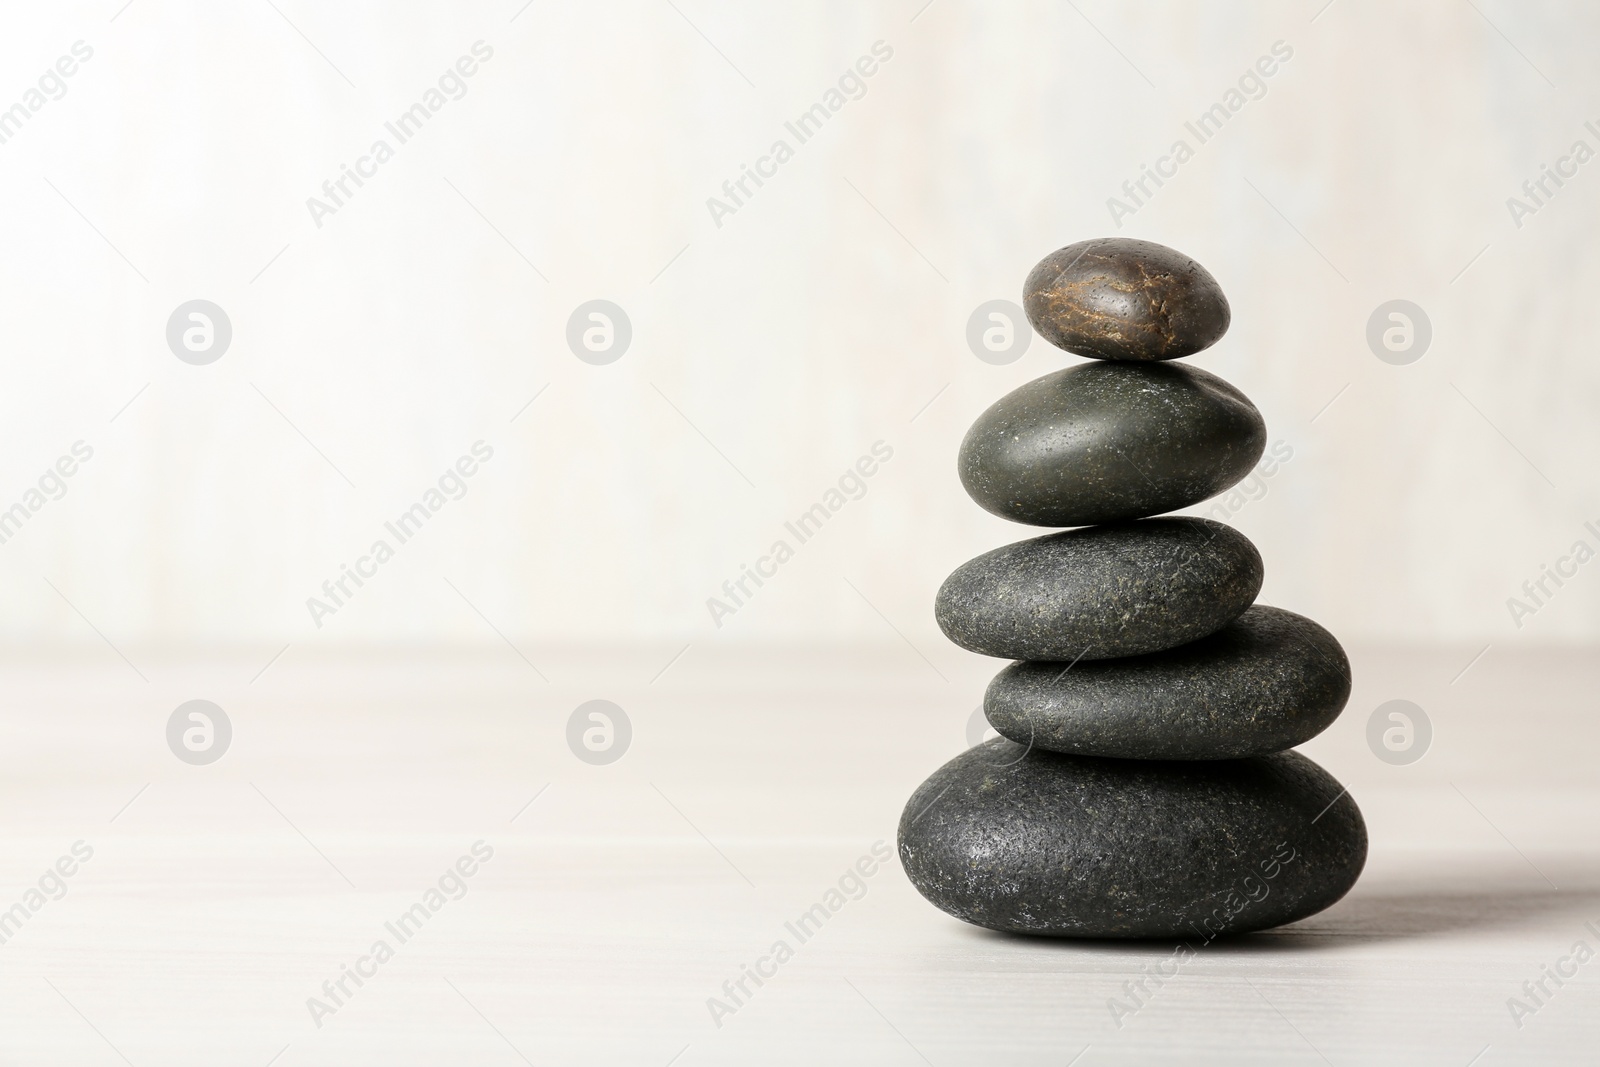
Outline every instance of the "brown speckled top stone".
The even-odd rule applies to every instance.
[[[1023,306],[1036,331],[1053,345],[1080,355],[1109,360],[1166,360],[1190,355],[1211,346],[1227,331],[1231,315],[1228,303],[1214,277],[1193,259],[1161,244],[1128,238],[1099,238],[1073,244],[1049,254],[1029,273],[1024,286]]]

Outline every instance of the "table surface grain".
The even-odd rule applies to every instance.
[[[1519,652],[1466,649],[1352,649],[1356,690],[1342,719],[1302,750],[1350,786],[1370,825],[1367,872],[1345,901],[1295,926],[1209,946],[1130,1006],[1128,987],[1172,946],[1017,939],[967,927],[922,902],[892,859],[858,879],[846,873],[892,838],[902,804],[923,778],[966,746],[970,718],[995,662],[937,651],[938,666],[903,644],[871,649],[549,649],[323,655],[292,649],[262,673],[272,649],[179,658],[129,652],[141,675],[110,653],[14,656],[0,665],[7,729],[0,767],[0,1063],[208,1065],[622,1063],[1102,1064],[1155,1062],[1177,1052],[1187,1064],[1488,1064],[1600,1062],[1600,962],[1574,946],[1600,951],[1600,734],[1594,714],[1600,659],[1589,649]],[[1391,767],[1367,749],[1367,717],[1390,698],[1415,700],[1433,722],[1432,747],[1418,763]],[[199,697],[223,707],[234,731],[227,753],[211,765],[188,766],[167,749],[166,722],[179,703]],[[590,766],[568,750],[567,718],[589,699],[610,699],[627,712],[633,739],[617,762]],[[837,906],[801,940],[790,927],[817,904]],[[763,959],[761,985],[743,974]]]

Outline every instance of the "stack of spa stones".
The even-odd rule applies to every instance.
[[[1036,331],[1060,348],[1092,359],[1028,382],[995,403],[971,426],[959,453],[961,483],[982,508],[1019,523],[1066,529],[992,550],[958,567],[938,592],[936,618],[952,641],[979,654],[1014,659],[987,688],[983,710],[1000,737],[974,747],[937,771],[910,798],[899,827],[900,858],[914,885],[936,906],[965,921],[998,930],[1056,936],[1209,938],[1272,927],[1311,915],[1341,898],[1365,864],[1366,830],[1356,803],[1326,771],[1290,749],[1320,733],[1338,715],[1350,693],[1349,662],[1337,641],[1319,625],[1292,612],[1253,603],[1264,578],[1261,558],[1249,539],[1226,525],[1199,517],[1154,517],[1201,502],[1245,478],[1264,452],[1265,422],[1245,394],[1213,374],[1171,361],[1206,349],[1227,331],[1230,309],[1214,277],[1190,258],[1158,244],[1105,238],[1071,245],[1043,259],[1026,280],[1024,306]]]

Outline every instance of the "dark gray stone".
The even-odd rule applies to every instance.
[[[1100,238],[1072,244],[1047,256],[1029,273],[1024,286],[1023,306],[1034,328],[1053,345],[1081,355],[1111,360],[1165,360],[1189,355],[1209,347],[1228,330],[1231,310],[1216,280],[1199,263],[1166,246],[1131,238]]]
[[[1358,807],[1335,779],[1311,761],[1293,751],[1241,760],[1197,763],[1112,760],[1044,752],[997,737],[962,754],[932,775],[913,795],[902,816],[898,836],[900,861],[913,884],[932,904],[964,921],[1006,932],[1085,938],[1183,938],[1195,947],[1217,935],[1242,933],[1300,920],[1333,904],[1351,888],[1364,866],[1368,836]]]
[[[1014,659],[1085,661],[1136,655],[1168,649],[1210,635],[1241,614],[1252,603],[1263,581],[1262,561],[1255,547],[1238,530],[1210,520],[1187,517],[1152,519],[1064,531],[1003,546],[962,564],[942,583],[934,610],[943,632],[959,646],[981,654]]]
[[[967,432],[958,457],[959,478],[970,496],[987,511],[1014,521],[1045,526],[1079,526],[1139,518],[1187,507],[1225,490],[1247,475],[1262,455],[1267,440],[1264,419],[1246,396],[1228,382],[1203,370],[1176,364],[1086,363],[1053,372],[1015,389],[987,409]]]
[[[1214,634],[1175,648],[1141,656],[1075,664],[1034,661],[1014,663],[994,678],[985,694],[984,711],[994,729],[1016,742],[1049,750],[1095,756],[1163,760],[1231,759],[1283,751],[1309,740],[1330,725],[1345,705],[1351,689],[1350,665],[1340,645],[1328,631],[1300,614],[1256,604]]]

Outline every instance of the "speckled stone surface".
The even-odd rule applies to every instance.
[[[1053,345],[1081,355],[1110,360],[1165,360],[1189,355],[1207,348],[1227,331],[1232,313],[1217,281],[1196,261],[1164,245],[1128,238],[1102,238],[1075,243],[1048,255],[1029,273],[1024,286],[1023,306],[1036,331]]]
[[[1176,364],[1086,363],[1047,374],[1012,391],[986,410],[970,428],[959,451],[958,470],[967,493],[984,509],[1013,521],[1045,526],[1078,526],[1134,519],[1186,507],[1221,492],[1245,477],[1262,455],[1266,441],[1265,423],[1255,406],[1234,386],[1204,370]]]
[[[959,646],[982,654],[1013,659],[1089,661],[1161,651],[1207,636],[1240,615],[1253,601],[1264,579],[1261,557],[1249,540],[1233,528],[1210,520],[1186,517],[1151,519],[1064,531],[1007,545],[974,558],[956,569],[941,586],[935,604],[936,619],[946,635]]]
[[[1076,664],[1036,661],[1014,663],[993,679],[983,700],[986,717],[999,733],[1019,743],[1060,752],[1135,759],[1200,760],[1230,759],[1282,751],[1307,741],[1327,727],[1344,707],[1351,689],[1350,664],[1337,640],[1321,626],[1293,612],[1256,604],[1214,634],[1179,647],[1142,656]]]
[[[997,737],[962,754],[937,771],[913,794],[901,818],[898,837],[901,863],[913,884],[933,905],[969,923],[1002,931],[1081,938],[1183,938],[1192,945],[1219,936],[1268,928],[1307,917],[1333,904],[1352,886],[1364,866],[1368,837],[1358,807],[1335,779],[1311,761],[1293,751],[1235,761],[1183,763],[1102,759],[1045,752]]]

